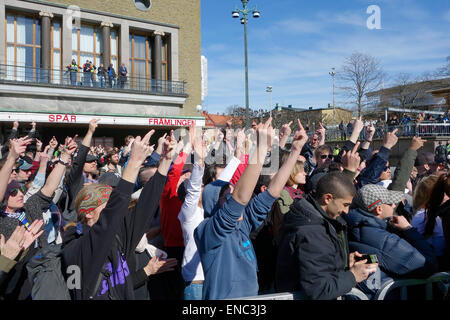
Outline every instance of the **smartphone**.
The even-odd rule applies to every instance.
[[[359,257],[355,256],[355,261],[360,261],[368,259],[367,260],[366,264],[378,263],[378,260],[376,255],[374,254],[364,254],[366,255],[362,255],[362,257]]]

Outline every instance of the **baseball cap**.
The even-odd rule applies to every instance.
[[[103,184],[108,185],[112,187],[116,187],[118,184],[121,178],[121,177],[118,173],[114,172],[107,172],[103,174],[102,174],[99,179],[98,182],[99,184]]]
[[[369,184],[362,187],[357,193],[353,201],[353,204],[360,208],[364,209],[365,211],[370,212],[382,204],[397,204],[403,200],[405,194],[401,191],[395,191],[389,190],[382,186],[373,184]]]
[[[17,167],[18,169],[26,171],[26,170],[30,170],[32,166],[32,159],[27,156],[24,157],[19,159],[19,162]]]

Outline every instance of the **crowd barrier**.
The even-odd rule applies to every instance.
[[[439,272],[425,279],[411,279],[393,280],[393,279],[386,281],[374,296],[373,300],[384,300],[391,291],[398,288],[400,291],[400,300],[408,300],[408,287],[423,285],[424,287],[426,300],[433,300],[433,285],[435,285],[439,290],[444,300],[450,299],[450,271],[448,272]],[[284,292],[282,293],[277,293],[237,298],[230,300],[307,300],[306,296],[301,292]],[[354,287],[352,290],[343,296],[337,298],[337,300],[345,300],[350,297],[355,297],[359,300],[369,300],[366,294]]]
[[[380,139],[384,137],[386,133],[397,129],[397,135],[400,137],[410,137],[414,136],[431,137],[445,136],[450,137],[450,122],[444,123],[438,123],[434,122],[430,123],[423,122],[425,123],[418,123],[409,125],[387,126],[389,125],[377,126],[375,128],[376,130],[373,138]],[[351,131],[342,131],[336,128],[327,128],[326,133],[326,141],[344,141],[348,140],[351,135]],[[364,129],[360,134],[360,139],[364,141],[365,135]],[[314,133],[311,130],[310,134]]]

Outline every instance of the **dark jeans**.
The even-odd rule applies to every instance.
[[[119,76],[119,84],[121,89],[122,87],[122,90],[125,86],[126,80],[127,82],[127,77],[125,76]]]
[[[73,86],[77,85],[77,72],[70,72],[70,77],[71,85],[73,85]]]

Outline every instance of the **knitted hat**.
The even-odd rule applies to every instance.
[[[100,206],[104,203],[108,201],[112,191],[112,187],[108,186],[103,186],[105,187],[100,187],[87,194],[83,199],[80,204],[78,208],[78,214],[84,216],[88,213],[94,210]]]
[[[404,193],[400,191],[395,191],[389,190],[382,186],[373,184],[369,184],[362,187],[357,193],[353,201],[356,206],[368,212],[370,212],[382,204],[397,204],[402,201],[404,197]]]
[[[12,191],[12,190],[17,189],[21,190],[25,195],[25,192],[20,184],[15,180],[13,180],[8,184],[4,195],[4,199],[7,200],[8,200],[9,197]]]

